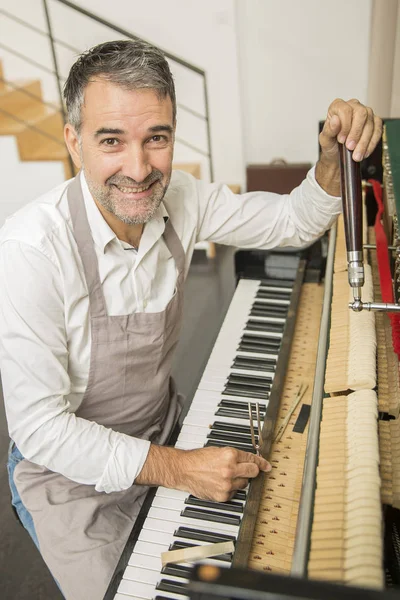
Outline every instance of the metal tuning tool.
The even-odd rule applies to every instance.
[[[360,163],[353,160],[351,151],[346,148],[344,144],[339,144],[339,151],[341,182],[341,188],[348,268],[348,278],[349,284],[353,291],[353,302],[349,302],[349,308],[358,313],[362,310],[388,312],[400,312],[400,305],[395,304],[368,302],[363,303],[361,297],[361,291],[364,281],[363,248],[362,230],[363,226],[362,213],[362,194],[361,167]]]
[[[254,429],[253,416],[253,403],[249,402],[248,404],[250,428],[252,444],[256,452],[257,456],[260,456],[260,449],[263,443],[262,434],[262,428],[260,415],[259,402],[255,403],[255,408],[257,420],[258,434],[258,440],[257,442]]]

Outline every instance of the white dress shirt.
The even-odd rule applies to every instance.
[[[123,490],[131,485],[146,460],[149,442],[128,436],[75,416],[87,386],[91,347],[88,293],[82,265],[73,233],[65,190],[66,182],[20,210],[8,220],[0,232],[0,368],[10,435],[26,458],[80,483],[95,485],[97,490],[109,492]],[[176,275],[174,263],[165,245],[159,242],[165,227],[164,216],[168,214],[185,250],[187,273],[196,241],[209,241],[246,248],[264,248],[305,245],[329,228],[340,211],[340,199],[328,195],[318,186],[312,169],[304,182],[289,195],[260,192],[235,195],[225,186],[204,183],[183,172],[175,171],[164,200],[154,217],[145,225],[138,252],[119,240],[103,218],[89,191],[83,173],[81,179],[84,199],[99,265],[99,271],[109,315],[162,311],[173,295]]]

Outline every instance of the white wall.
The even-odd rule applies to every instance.
[[[241,83],[244,132],[244,155],[247,163],[263,163],[277,157],[296,162],[316,160],[318,151],[318,120],[324,119],[330,102],[337,97],[348,99],[355,97],[365,102],[367,93],[371,0],[236,0]]]
[[[65,179],[63,163],[59,161],[32,161],[20,162],[15,136],[0,136],[0,181],[2,181],[2,190],[0,196],[0,228],[8,217],[31,201],[62,183]]]
[[[195,64],[207,72],[213,153],[216,180],[243,184],[245,180],[245,164],[251,162],[267,162],[276,157],[282,157],[289,161],[314,161],[317,157],[317,120],[324,118],[330,101],[337,97],[366,99],[368,68],[371,0],[170,0],[154,0],[146,4],[141,0],[76,0],[77,4]],[[81,51],[99,42],[121,36],[76,14],[55,0],[49,0],[55,35]],[[51,62],[47,40],[12,23],[0,15],[0,41],[19,47],[22,41],[25,50],[34,60]],[[176,78],[178,100],[203,113],[204,104],[200,78],[171,63]],[[0,6],[42,28],[45,24],[41,0],[0,0]],[[205,150],[205,130],[202,122],[181,110],[178,114],[178,136],[194,140]],[[0,57],[5,55],[6,74],[25,73],[30,67],[0,49]],[[75,57],[76,52],[58,47],[58,57],[62,71],[65,76]],[[202,157],[177,143],[175,160],[197,160]],[[46,98],[56,100],[54,85],[43,76]]]

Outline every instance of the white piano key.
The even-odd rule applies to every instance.
[[[182,450],[188,450],[199,449],[203,448],[204,444],[203,442],[197,442],[193,443],[181,441],[179,441],[175,444],[175,448]]]
[[[196,435],[200,435],[201,434],[205,439],[209,431],[209,427],[207,426],[199,426],[185,425],[185,423],[182,427],[181,432],[183,433]]]
[[[144,583],[127,580],[123,578],[121,581],[117,591],[120,593],[133,596],[133,597],[142,599],[147,600],[152,600],[155,594],[155,586]]]
[[[134,550],[129,560],[128,565],[139,568],[147,569],[155,571],[159,574],[161,573],[162,567],[161,555],[156,557],[149,555],[140,554]]]
[[[177,438],[177,442],[185,442],[189,444],[192,443],[190,442],[195,443],[204,444],[205,436],[196,434],[181,432]]]
[[[170,534],[166,533],[158,532],[142,528],[142,529],[138,537],[138,541],[140,541],[157,544],[164,545],[170,545],[172,539]]]
[[[150,556],[161,557],[162,552],[167,552],[170,546],[161,544],[154,544],[147,542],[141,541],[137,541],[134,548],[134,553],[147,555]]]
[[[174,510],[179,512],[183,510],[184,504],[184,500],[174,498],[170,498],[156,495],[153,500],[152,506],[160,508],[164,508],[170,510]],[[186,497],[189,495],[187,493]]]
[[[179,499],[183,500],[188,496],[188,492],[184,491],[177,490],[160,486],[157,490],[156,495],[171,498]]]
[[[178,581],[186,583],[188,582],[188,579],[174,577],[174,576],[159,573],[153,570],[139,568],[128,565],[124,573],[124,579],[152,585],[156,587],[161,578],[168,580]]]

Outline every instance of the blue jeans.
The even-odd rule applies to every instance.
[[[37,548],[40,551],[37,535],[34,526],[32,517],[22,502],[18,491],[14,482],[14,471],[18,463],[22,461],[24,457],[18,449],[13,441],[11,441],[9,447],[7,468],[9,479],[9,485],[11,493],[12,504],[20,521],[31,537]],[[61,591],[58,581],[54,578],[55,582]]]
[[[23,504],[14,482],[14,471],[18,463],[22,461],[24,458],[12,440],[10,443],[8,457],[7,468],[9,479],[9,483],[13,507],[14,507],[20,521],[31,537],[37,548],[40,550],[38,541],[32,518],[30,514]]]

